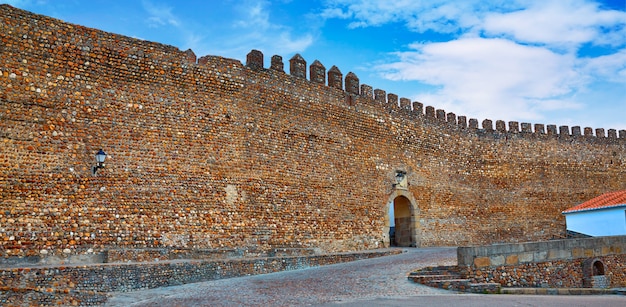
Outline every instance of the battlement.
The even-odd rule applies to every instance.
[[[571,127],[563,125],[521,123],[513,121],[495,120],[470,118],[430,106],[426,106],[421,102],[411,100],[365,84],[361,84],[356,74],[349,72],[344,76],[337,66],[332,66],[327,72],[325,66],[317,60],[308,66],[306,60],[299,54],[295,54],[289,61],[289,75],[340,90],[352,96],[347,100],[349,105],[356,101],[373,102],[396,111],[402,110],[410,115],[416,116],[432,123],[443,124],[442,127],[454,127],[481,135],[500,134],[515,134],[519,136],[546,136],[562,138],[575,138],[607,140],[626,140],[626,130],[609,129],[575,126]],[[243,64],[238,60],[209,55],[198,58],[192,49],[182,51],[173,46],[116,35],[81,26],[58,22],[54,19],[43,15],[37,15],[2,4],[0,10],[3,15],[12,15],[24,20],[35,17],[49,23],[55,23],[57,27],[63,27],[80,41],[80,46],[58,46],[58,48],[78,48],[77,52],[88,52],[98,45],[124,51],[119,57],[129,57],[138,62],[148,59],[161,65],[153,68],[165,71],[177,70],[179,66],[197,65],[201,67],[217,68],[225,66],[241,68]],[[264,54],[258,50],[253,50],[247,54],[245,67],[260,72],[266,71],[264,64]],[[269,71],[284,72],[283,57],[274,54],[271,59]],[[43,43],[53,48],[58,41],[52,41],[43,35]],[[24,32],[24,39],[32,42],[32,38]],[[28,31],[23,26],[18,31]]]
[[[333,88],[344,90],[347,94],[358,95],[366,101],[374,101],[382,105],[407,111],[411,114],[436,123],[444,123],[450,126],[455,126],[461,129],[490,134],[513,134],[543,136],[551,136],[563,138],[576,137],[594,138],[611,140],[626,139],[626,130],[607,129],[587,127],[573,126],[559,126],[552,124],[547,125],[543,124],[520,123],[516,121],[509,121],[508,126],[504,120],[495,120],[495,127],[492,119],[484,119],[480,128],[478,119],[472,118],[468,120],[466,116],[460,115],[430,106],[424,107],[423,103],[404,98],[392,93],[387,93],[381,89],[374,89],[369,85],[365,84],[359,85],[359,79],[353,72],[349,72],[344,79],[340,70],[334,65],[327,73],[323,64],[316,60],[309,67],[310,81]],[[300,54],[296,54],[289,60],[290,66],[289,74],[298,78],[306,78],[307,72],[307,62]],[[258,50],[253,50],[247,55],[246,67],[258,71],[264,71],[264,54]],[[273,55],[270,69],[275,69],[281,71],[283,66],[282,57]]]

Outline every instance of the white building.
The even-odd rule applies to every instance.
[[[626,190],[622,191],[610,192],[597,197],[562,212],[565,216],[566,220],[567,230],[591,236],[603,236],[626,235]]]

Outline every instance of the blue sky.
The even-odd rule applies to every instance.
[[[245,55],[253,48],[265,53],[265,67],[269,66],[270,56],[280,54],[286,62],[298,52],[310,63],[317,59],[328,68],[335,64],[345,75],[352,70],[361,82],[447,111],[473,118],[575,126],[611,129],[626,129],[626,0],[601,1],[583,0],[500,0],[425,1],[403,0],[388,1],[346,0],[217,0],[195,1],[173,0],[11,0],[2,2],[27,10],[98,29],[175,46],[182,50],[190,48],[199,56],[216,55],[237,59],[245,63]]]

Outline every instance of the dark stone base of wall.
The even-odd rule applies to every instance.
[[[587,259],[572,259],[570,260],[556,260],[544,262],[474,268],[470,266],[462,267],[460,274],[474,282],[493,282],[498,283],[505,287],[555,288],[585,288],[590,286],[584,284],[585,275],[583,271],[583,262]],[[606,287],[611,288],[615,288],[626,287],[626,254],[622,255],[613,255],[595,258],[602,261],[607,266],[605,274],[606,280]]]
[[[3,287],[0,291],[0,302],[1,306],[90,306],[97,306],[105,304],[108,298],[106,293],[93,291],[79,291],[66,289],[62,290],[35,288],[36,289],[14,288]]]
[[[34,305],[87,306],[101,305],[106,302],[108,292],[127,291],[179,285],[212,280],[293,270],[332,264],[390,255],[402,253],[398,248],[372,251],[322,255],[285,256],[217,260],[213,259],[173,260],[151,262],[111,263],[80,265],[22,267],[0,268],[0,306],[30,306]]]

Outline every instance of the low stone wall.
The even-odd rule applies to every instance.
[[[468,278],[473,283],[488,283],[486,282],[498,283],[504,287],[528,287],[551,288],[580,288],[589,287],[584,284],[585,276],[583,272],[583,263],[586,259],[573,259],[571,260],[560,260],[532,263],[527,263],[512,265],[506,265],[475,268],[477,267],[466,266],[461,269],[461,274],[464,278]],[[600,285],[591,285],[591,287],[606,288],[613,288],[626,287],[626,255],[614,255],[609,256],[594,258],[603,262],[608,269],[604,276],[606,284]]]
[[[592,287],[596,288],[619,287],[626,287],[626,236],[617,236],[613,237],[605,237],[561,240],[515,244],[504,244],[480,247],[459,247],[457,251],[458,255],[458,261],[461,275],[474,283],[491,282],[499,283],[504,287],[532,287],[575,288]]]
[[[382,250],[369,252],[283,257],[264,257],[248,259],[210,260],[173,260],[136,263],[110,263],[83,265],[16,267],[0,269],[0,306],[29,306],[33,304],[52,305],[99,305],[105,302],[107,292],[135,290],[177,285],[219,279],[299,269],[396,254],[401,250]]]
[[[54,253],[52,252],[45,255],[40,255],[24,257],[0,257],[0,269],[5,268],[24,268],[36,266],[75,265],[86,265],[107,263],[132,262],[146,262],[176,260],[216,260],[271,257],[306,256],[321,255],[320,249],[310,248],[302,248],[278,247],[266,250],[261,250],[250,248],[195,249],[185,248],[122,248],[112,249],[96,252],[91,249],[83,250],[78,249],[68,253],[61,251]]]
[[[472,247],[458,247],[457,252],[458,262],[459,266],[469,266],[478,268],[490,266],[512,265],[553,261],[600,257],[610,255],[618,255],[626,252],[626,236],[613,236],[611,237],[600,237],[533,242],[514,244],[497,244],[488,246]]]

